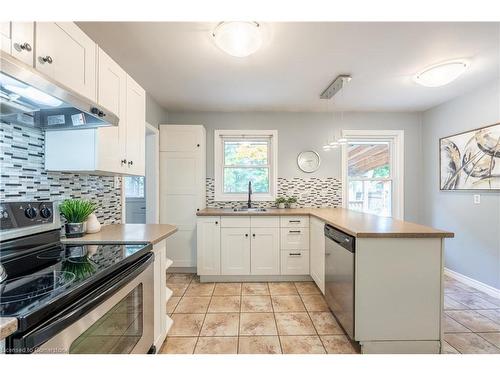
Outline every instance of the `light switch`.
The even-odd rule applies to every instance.
[[[474,204],[480,204],[481,198],[482,197],[478,194],[474,194],[473,197]]]

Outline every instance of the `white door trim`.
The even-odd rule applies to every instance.
[[[397,183],[397,188],[393,193],[393,218],[404,220],[404,130],[341,130],[342,138],[347,138],[348,140],[365,139],[388,139],[392,141],[393,145],[393,166],[394,164],[393,178]],[[342,206],[346,209],[347,195],[347,146],[342,144],[342,156],[341,160],[342,168]]]
[[[146,162],[145,171],[146,180],[145,178],[146,191],[145,195],[146,205],[146,224],[155,224],[159,223],[159,129],[146,122],[146,153],[145,158]]]

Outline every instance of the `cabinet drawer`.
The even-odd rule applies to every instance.
[[[267,217],[255,216],[251,216],[251,227],[256,228],[279,228],[280,224],[279,219],[279,217]]]
[[[309,249],[309,228],[281,228],[281,249],[284,250],[305,249]]]
[[[309,217],[307,216],[281,216],[280,218],[281,222],[280,224],[282,228],[305,228],[309,227]]]
[[[226,228],[249,228],[250,226],[250,217],[238,217],[226,216],[222,216],[221,219],[221,227]]]
[[[309,251],[305,250],[288,250],[286,251],[281,251],[281,275],[309,275]]]

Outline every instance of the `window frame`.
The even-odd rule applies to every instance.
[[[389,141],[390,163],[390,176],[387,178],[367,178],[359,177],[351,179],[357,181],[392,181],[392,217],[403,221],[404,215],[404,130],[342,130],[342,138],[348,139],[348,142],[385,142]],[[348,164],[348,144],[343,144],[342,149],[342,206],[348,209],[348,193],[349,187]]]
[[[247,193],[225,193],[223,189],[224,169],[225,164],[224,155],[224,140],[251,140],[265,137],[269,139],[268,158],[269,178],[269,193],[252,193],[252,201],[275,201],[277,193],[277,166],[278,134],[278,130],[214,130],[214,176],[215,182],[214,201],[245,201],[249,198]],[[259,164],[254,166],[247,166],[247,168],[260,168]]]

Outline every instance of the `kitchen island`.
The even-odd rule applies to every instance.
[[[314,280],[323,294],[327,295],[332,284],[328,278],[329,272],[325,258],[330,255],[325,249],[324,229],[326,224],[354,238],[355,251],[352,255],[351,279],[341,273],[339,277],[351,285],[352,301],[353,331],[352,338],[361,344],[362,353],[439,353],[443,334],[441,318],[443,307],[443,259],[444,239],[454,237],[453,233],[436,229],[413,223],[337,208],[304,208],[300,209],[270,209],[246,212],[223,209],[205,209],[198,212],[197,233],[197,270],[201,281],[279,281]],[[334,264],[334,268],[346,265]]]

